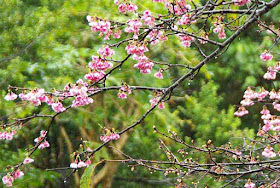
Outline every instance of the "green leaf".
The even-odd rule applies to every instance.
[[[90,188],[93,174],[94,174],[95,167],[94,164],[92,164],[86,168],[81,178],[80,184],[80,188]]]

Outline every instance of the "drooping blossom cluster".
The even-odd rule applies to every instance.
[[[276,153],[274,152],[272,147],[268,146],[269,147],[266,147],[262,153],[262,155],[268,158],[272,158],[276,157]]]
[[[19,169],[16,170],[16,171],[12,173],[8,173],[7,175],[2,178],[2,182],[8,187],[11,187],[13,182],[15,181],[13,180],[20,178],[24,176],[24,173]]]
[[[126,82],[120,89],[118,93],[118,98],[122,99],[126,99],[127,98],[127,94],[131,94],[132,91],[131,90],[129,86],[128,84],[127,86]]]
[[[35,162],[34,161],[34,159],[30,158],[31,157],[26,157],[23,162],[23,164],[27,164]]]
[[[98,19],[88,15],[87,18],[88,23],[89,21],[89,26],[91,26],[91,30],[95,32],[100,32],[99,36],[100,35],[101,36],[105,35],[104,39],[107,40],[108,40],[111,34],[112,34],[111,27],[111,23],[109,21],[103,20],[98,20]]]
[[[128,54],[133,54],[133,58],[134,60],[138,60],[138,63],[133,66],[139,69],[141,73],[146,74],[152,73],[151,72],[151,70],[154,65],[154,63],[153,62],[149,60],[150,59],[143,54],[148,51],[148,48],[143,44],[138,44],[134,42],[132,42],[125,48]]]
[[[49,142],[44,139],[46,139],[47,131],[43,130],[40,131],[40,136],[34,139],[35,144],[36,143],[40,143],[40,146],[39,144],[38,149],[43,149],[50,146]]]
[[[273,55],[269,53],[265,52],[260,55],[261,60],[266,61],[268,61],[272,59],[273,57]]]
[[[180,39],[183,46],[186,47],[190,47],[192,42],[194,41],[194,37],[188,35],[182,34],[180,34],[178,35]]]
[[[155,18],[154,18],[149,10],[145,10],[143,13],[142,18],[141,16],[141,20],[143,20],[145,25],[149,25],[147,26],[152,27],[154,26]]]
[[[141,25],[142,27],[142,21],[141,23],[140,19],[136,19],[136,20],[131,19],[127,21],[127,26],[124,30],[125,32],[130,33],[134,33],[133,37],[134,39],[138,39],[138,35],[140,30]]]
[[[115,54],[114,50],[113,50],[108,46],[106,46],[101,48],[96,52],[101,56],[92,56],[92,60],[88,65],[88,66],[90,69],[90,73],[86,74],[85,77],[87,79],[93,82],[97,82],[104,78],[106,70],[113,67],[113,64],[104,58],[110,57]]]
[[[191,18],[190,14],[186,14],[182,16],[177,23],[179,25],[188,25],[196,22],[194,21],[192,21]]]
[[[87,167],[91,164],[91,160],[89,159],[88,158],[85,162],[81,160],[80,159],[79,163],[77,158],[73,163],[70,164],[70,167],[74,169],[85,167]]]
[[[11,92],[10,92],[3,98],[8,101],[14,100],[18,97],[15,93]]]
[[[134,55],[133,58],[136,59],[138,55],[139,56],[142,55],[146,52],[149,51],[147,47],[145,47],[147,46],[143,44],[139,44],[137,43],[134,42],[130,43],[130,44],[126,46],[125,50],[126,50],[128,54],[132,54]]]
[[[238,110],[233,114],[239,117],[241,117],[249,113],[248,110],[244,109],[246,108],[242,106],[243,107],[239,107]]]
[[[160,102],[159,104],[158,103],[159,101],[160,97],[155,97],[151,99],[149,100],[151,101],[149,101],[151,105],[151,107],[155,106],[156,105],[158,104],[158,105],[159,110],[160,109],[163,109],[164,107],[164,102]]]
[[[114,129],[111,129],[103,128],[103,130],[105,134],[101,136],[100,135],[100,140],[106,143],[107,142],[111,141],[112,140],[116,140],[120,138],[120,135],[117,133],[115,133]]]
[[[74,96],[75,98],[72,102],[72,107],[76,107],[88,105],[88,104],[93,103],[93,99],[89,97],[88,96],[88,90],[89,92],[88,84],[81,79],[80,79],[76,82],[77,83],[70,88],[66,88],[69,90],[69,95]]]
[[[162,75],[163,70],[161,69],[154,74],[154,75],[156,78],[163,79],[163,73]]]
[[[161,2],[165,3],[165,7],[169,9],[168,10],[172,13],[177,14],[175,15],[180,15],[187,12],[191,10],[191,5],[189,4],[184,0],[177,0],[172,3],[169,1],[159,1],[157,2]]]
[[[0,140],[12,140],[14,135],[16,134],[16,131],[14,130],[9,130],[1,132],[0,133]]]
[[[42,102],[44,102],[48,104],[49,105],[50,105],[54,102],[46,95],[45,94],[45,90],[43,89],[37,89],[33,90],[27,93],[21,92],[23,93],[19,94],[19,98],[20,98],[24,101],[28,101],[32,103],[33,105],[38,106],[42,104]]]
[[[134,12],[139,8],[135,5],[130,3],[120,3],[120,5],[119,2],[120,1],[115,1],[115,2],[118,6],[118,3],[119,5],[118,8],[119,12],[120,12],[124,14],[127,12]]]
[[[151,72],[151,70],[154,65],[154,63],[148,58],[144,55],[142,55],[138,57],[136,56],[137,61],[138,59],[138,63],[133,66],[137,68],[141,71],[139,72],[145,74],[150,74]]]
[[[151,45],[155,45],[160,41],[164,42],[164,41],[168,40],[168,38],[164,33],[163,31],[154,29],[147,35],[148,40],[149,39],[150,39]]]
[[[214,24],[215,28],[213,30],[214,33],[218,33],[218,38],[221,39],[225,39],[226,37],[226,35],[223,24],[222,23],[222,18],[219,18]]]
[[[275,80],[276,78],[276,76],[280,69],[280,62],[277,62],[275,66],[273,67],[268,67],[268,69],[266,73],[264,74],[263,78],[267,80]]]

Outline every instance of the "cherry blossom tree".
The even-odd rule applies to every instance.
[[[35,106],[48,105],[53,110],[52,114],[37,113],[23,118],[14,118],[0,127],[0,140],[12,140],[17,131],[28,122],[36,118],[50,119],[46,130],[41,130],[37,138],[33,138],[35,145],[27,150],[27,157],[20,163],[12,166],[10,171],[1,179],[6,186],[12,186],[13,182],[24,175],[21,169],[24,165],[34,162],[32,155],[35,151],[49,147],[53,143],[48,142],[48,135],[56,117],[74,108],[91,104],[95,95],[112,91],[118,91],[116,98],[124,100],[134,93],[142,90],[150,92],[154,96],[149,100],[150,108],[129,126],[120,131],[104,126],[100,138],[103,143],[99,147],[93,148],[86,147],[82,142],[81,149],[73,154],[74,162],[62,169],[72,169],[66,179],[82,168],[93,169],[100,164],[107,162],[125,162],[133,169],[138,166],[142,166],[152,172],[159,171],[168,176],[176,176],[176,181],[171,182],[178,187],[200,187],[199,182],[203,177],[209,175],[222,182],[221,188],[237,183],[245,187],[279,187],[279,158],[279,141],[280,119],[276,112],[280,110],[280,93],[274,89],[269,90],[250,87],[245,91],[243,99],[234,115],[241,117],[249,113],[248,107],[257,104],[265,104],[260,114],[263,124],[260,128],[256,139],[250,140],[244,139],[244,144],[234,148],[230,142],[221,146],[215,146],[210,139],[205,145],[199,146],[194,142],[188,143],[181,138],[173,130],[166,133],[154,126],[154,132],[183,146],[176,154],[170,150],[163,140],[159,140],[159,147],[167,157],[167,161],[143,159],[135,159],[116,148],[112,148],[125,157],[125,159],[103,160],[93,165],[91,160],[100,149],[119,139],[123,134],[140,125],[143,120],[154,111],[163,109],[172,96],[173,92],[180,84],[195,79],[204,65],[221,55],[230,47],[231,43],[239,37],[242,32],[249,32],[250,26],[258,26],[261,32],[265,32],[275,38],[272,46],[268,46],[260,56],[260,60],[274,62],[279,54],[272,51],[280,39],[280,33],[274,24],[267,25],[261,17],[279,4],[280,0],[272,0],[268,2],[256,0],[213,1],[209,0],[201,4],[192,1],[178,0],[149,0],[155,4],[160,4],[166,13],[159,14],[146,10],[140,13],[136,4],[126,0],[115,0],[114,4],[118,7],[120,14],[128,15],[129,19],[122,22],[90,15],[86,17],[90,29],[104,39],[104,46],[99,49],[87,66],[90,71],[74,83],[66,83],[61,90],[46,91],[42,88],[23,88],[15,86],[9,86],[5,101],[22,100]],[[173,67],[180,67],[183,73],[170,86],[162,88],[147,86],[130,85],[125,82],[121,85],[115,86],[108,85],[107,78],[128,63],[131,58],[134,63],[130,69],[138,69],[145,79],[146,74],[153,74],[155,79],[163,79]],[[149,57],[149,51],[156,45],[175,38],[186,48],[195,48],[199,52],[201,61],[192,67],[189,63],[175,64],[168,62],[158,62]],[[268,80],[275,80],[280,69],[280,65],[277,61],[274,66],[270,66],[263,77]],[[198,154],[208,157],[207,162],[190,158],[188,154]],[[125,58],[121,59],[117,56],[119,50],[124,50],[128,53]],[[257,179],[251,179],[251,174],[257,176]],[[116,43],[111,42],[112,39],[120,40]]]

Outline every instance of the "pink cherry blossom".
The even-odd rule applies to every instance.
[[[190,47],[192,42],[194,41],[194,38],[188,35],[182,34],[180,34],[179,37],[183,46],[186,47]]]
[[[19,169],[15,171],[13,176],[14,176],[15,179],[19,178],[24,176],[24,173],[20,170]]]
[[[110,46],[106,46],[101,48],[97,51],[97,53],[105,58],[105,57],[109,57],[115,54],[114,50],[109,47]]]
[[[261,88],[261,90],[257,93],[258,97],[257,95],[258,101],[262,101],[262,99],[263,99],[270,93],[263,88]]]
[[[50,146],[49,142],[47,141],[45,141],[39,145],[38,148],[39,149],[43,149]]]
[[[121,3],[118,7],[119,12],[124,14],[125,12],[126,14],[127,7],[125,3]]]
[[[264,127],[263,125],[262,130],[266,132],[273,129],[273,126],[271,122],[270,121],[266,121]]]
[[[113,38],[119,39],[121,35],[122,31],[121,33],[121,30],[118,29],[118,31],[117,29],[113,35]]]
[[[266,147],[262,153],[262,155],[268,158],[271,158],[276,157],[276,153],[274,152],[272,147],[268,146],[269,147]]]
[[[254,99],[258,97],[258,93],[257,93],[254,91],[249,87],[248,87],[246,91],[244,93],[243,98],[248,99]]]
[[[263,78],[268,80],[272,80],[276,79],[276,71],[274,71],[272,67],[269,67],[267,72],[264,74]]]
[[[14,178],[8,174],[9,175],[7,175],[2,178],[2,182],[8,187],[11,187],[14,180]]]
[[[120,135],[116,133],[114,133],[110,135],[110,139],[112,140],[116,140],[120,138]]]
[[[30,158],[31,157],[26,157],[23,162],[23,164],[27,164],[35,162],[34,161],[34,159]]]
[[[279,104],[275,102],[273,104],[274,109],[277,109],[275,110],[280,111],[280,104]]]
[[[92,60],[88,65],[88,67],[92,70],[106,71],[108,69],[113,67],[113,64],[110,62],[106,60],[102,59],[101,58],[96,56],[92,56]]]
[[[104,78],[105,74],[103,71],[94,71],[96,72],[92,72],[85,75],[85,79],[92,80],[90,81],[97,82],[103,78]]]
[[[209,42],[207,41],[205,41],[209,39],[208,36],[209,35],[205,35],[201,37],[203,38],[203,39],[198,39],[201,44],[205,44]],[[206,40],[202,40],[204,39],[205,39]]]
[[[244,188],[255,188],[255,184],[252,182],[247,182],[244,186]]]
[[[183,15],[179,21],[176,23],[179,25],[188,25],[192,23],[193,23],[190,18],[190,15],[188,14],[184,14],[186,15]]]
[[[117,6],[120,2],[120,0],[114,0],[114,2]]]
[[[77,161],[76,161],[72,163],[71,162],[70,167],[75,169],[79,167],[78,166]]]
[[[66,110],[67,109],[63,107],[62,103],[58,102],[57,103],[53,103],[52,106],[52,108],[55,112],[60,113]]]
[[[11,92],[7,94],[4,98],[5,100],[9,101],[14,100],[18,97],[15,93]]]
[[[120,135],[116,133],[111,133],[108,135],[100,136],[101,141],[105,142],[109,142],[111,140],[116,140],[120,138]]]
[[[149,103],[150,102],[152,107],[156,105],[157,105],[158,101],[158,99],[157,98],[154,98],[150,99]]]
[[[148,39],[150,39],[151,45],[155,45],[156,44],[160,41],[164,42],[164,41],[168,40],[167,36],[165,35],[163,31],[159,30],[155,30],[155,29],[151,31],[147,36]]]
[[[251,100],[246,98],[239,103],[243,106],[251,106],[255,103]]]
[[[134,4],[128,4],[127,9],[127,11],[132,12],[133,12],[137,11],[138,7]]]
[[[127,98],[127,94],[121,91],[118,93],[118,98],[122,99],[126,99]]]
[[[130,93],[132,92],[129,86],[128,84],[127,86],[126,82],[120,89],[121,90],[128,93],[128,94],[132,94]]]
[[[246,107],[239,107],[238,110],[233,114],[236,116],[241,117],[249,113],[245,108]]]
[[[144,44],[140,45],[134,44],[136,43],[130,43],[130,44],[126,46],[125,50],[126,50],[128,54],[135,54],[139,56],[143,55],[144,53],[148,51],[148,49]]]
[[[106,35],[105,36],[104,40],[105,39],[107,39],[108,40],[110,35],[112,34],[111,27],[111,23],[109,21],[103,20],[97,20],[93,17],[91,16],[87,16],[87,19],[89,23],[89,26],[91,26],[91,30],[95,32],[100,32],[100,36]]]
[[[225,30],[221,30],[218,34],[218,38],[221,39],[225,39],[226,37],[226,35]]]
[[[273,89],[269,92],[269,96],[271,96],[268,98],[273,99],[277,98],[277,92]]]
[[[141,71],[139,72],[145,74],[150,74],[151,72],[151,70],[154,65],[154,63],[149,60],[145,55],[143,55],[138,58],[138,63],[133,66],[137,68]]]
[[[77,168],[87,167],[88,166],[85,162],[81,161],[77,164]]]
[[[43,89],[38,89],[34,90],[25,94],[23,93],[19,94],[19,97],[23,100],[29,101],[30,102],[34,105],[37,106],[41,105],[42,102],[49,103],[50,103],[51,98],[50,100],[45,94],[45,90]]]
[[[160,102],[158,106],[159,109],[164,109],[164,107],[165,107],[163,102]]]
[[[141,23],[140,19],[136,19],[136,20],[131,19],[129,20],[128,21],[127,26],[124,31],[128,33],[134,33],[134,39],[137,39],[138,38],[137,33],[138,35],[141,25],[142,27],[142,21]]]
[[[144,22],[144,24],[150,26],[148,27],[153,27],[154,25],[155,20],[150,11],[149,10],[145,10],[143,13],[142,17],[141,18]]]
[[[154,74],[154,75],[156,78],[163,79],[163,76],[161,71],[159,71]]]
[[[88,167],[91,163],[91,160],[89,159],[85,162]]]
[[[272,59],[273,57],[274,56],[269,53],[264,52],[264,54],[263,52],[260,56],[261,60],[266,61],[268,61]]]

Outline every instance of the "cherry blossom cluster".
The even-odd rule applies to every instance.
[[[118,98],[122,99],[126,99],[127,98],[127,94],[131,94],[132,91],[131,90],[129,86],[128,84],[127,86],[126,82],[120,89],[118,93]]]
[[[89,89],[87,82],[85,82],[81,79],[80,79],[75,82],[77,83],[72,85],[72,86],[68,84],[69,85],[66,85],[64,89],[66,93],[65,96],[74,96],[75,98],[72,102],[72,107],[76,107],[88,105],[88,104],[93,103],[93,99],[89,97],[88,98],[88,93],[90,93]]]
[[[103,130],[105,134],[101,136],[100,135],[100,140],[104,142],[104,143],[108,142],[112,140],[116,140],[120,138],[120,135],[117,133],[115,133],[114,129],[111,129],[103,128]]]
[[[123,13],[124,14],[127,12],[133,12],[137,11],[138,7],[136,5],[129,3],[125,2],[121,2],[121,0],[114,0],[114,3],[119,6],[118,7],[119,12]]]
[[[266,73],[264,74],[263,78],[267,80],[275,80],[276,78],[276,74],[279,72],[280,68],[280,62],[277,62],[275,66],[273,67],[268,67],[268,69]]]
[[[262,153],[262,155],[268,158],[272,158],[276,157],[276,153],[274,152],[272,147],[268,146],[269,147],[266,147]]]
[[[35,144],[36,143],[40,143],[40,146],[39,144],[38,149],[43,149],[50,146],[49,142],[44,139],[46,139],[47,131],[43,130],[40,131],[40,136],[34,139]]]
[[[178,35],[180,39],[183,46],[186,47],[190,47],[192,42],[195,40],[194,38],[188,35],[182,34],[180,34]]]
[[[111,35],[113,35],[114,38],[119,38],[121,34],[121,31],[117,29],[116,30],[114,34],[111,28],[111,24],[110,21],[102,20],[98,19],[95,17],[91,16],[87,16],[87,19],[89,23],[89,26],[91,26],[91,30],[95,32],[100,32],[99,36],[104,36],[104,40],[109,40]]]
[[[164,41],[168,40],[168,38],[164,33],[164,31],[154,29],[147,35],[147,39],[150,39],[151,45],[155,45],[160,41],[164,42]]]
[[[161,109],[165,108],[164,107],[164,102],[160,102],[159,104],[159,101],[160,97],[155,97],[151,99],[150,98],[150,103],[152,107],[158,104],[158,108]]]
[[[24,176],[24,173],[19,169],[18,169],[13,173],[11,174],[9,173],[5,176],[2,178],[2,182],[8,187],[11,187],[13,182],[15,181],[13,180],[20,178]]]
[[[10,130],[12,131],[8,131],[0,132],[0,140],[12,140],[14,135],[16,134],[16,131],[14,130]]]
[[[81,160],[80,161],[77,159],[72,163],[71,162],[70,167],[74,169],[85,167],[87,167],[91,164],[91,160],[89,159],[88,158],[85,162]]]
[[[215,28],[213,30],[214,33],[218,33],[218,38],[221,39],[225,39],[226,37],[226,35],[223,24],[222,25],[221,19],[218,19],[218,21],[214,23]]]

